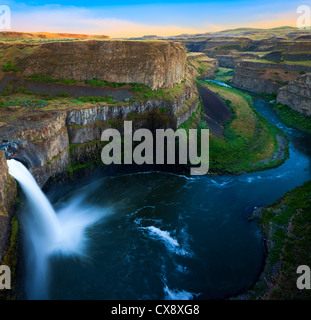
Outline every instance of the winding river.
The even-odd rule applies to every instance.
[[[283,165],[274,169],[237,176],[207,176],[186,177],[181,175],[159,172],[146,172],[98,177],[92,177],[82,185],[67,187],[61,190],[57,186],[49,190],[48,195],[57,213],[70,215],[79,219],[79,213],[84,210],[101,217],[86,230],[83,254],[64,253],[55,253],[49,257],[48,281],[45,288],[50,299],[221,299],[236,295],[246,289],[255,281],[262,270],[265,250],[262,234],[257,223],[248,219],[255,207],[268,205],[279,198],[287,191],[311,179],[311,153],[310,136],[285,126],[276,115],[267,101],[260,97],[254,95],[254,106],[265,118],[285,131],[290,136],[290,157]],[[27,288],[32,288],[28,278]]]

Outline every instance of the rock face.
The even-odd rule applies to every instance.
[[[99,160],[102,145],[101,136],[103,130],[112,127],[116,128],[123,132],[122,126],[124,120],[133,120],[133,126],[152,129],[157,128],[175,128],[188,119],[198,106],[198,93],[193,78],[183,83],[181,92],[172,100],[149,100],[142,102],[134,102],[130,105],[113,106],[102,103],[86,106],[79,104],[71,106],[64,110],[45,111],[41,110],[32,110],[17,120],[19,121],[0,126],[0,147],[5,149],[7,157],[12,157],[22,162],[32,173],[38,183],[42,188],[49,179],[67,172],[69,167],[73,164],[83,164],[87,161],[93,161],[96,156]],[[16,112],[12,110],[6,112]]]
[[[262,93],[266,93],[270,94],[274,92],[277,92],[279,88],[296,79],[301,75],[301,72],[311,72],[311,67],[300,65],[296,65],[281,63],[272,63],[262,62],[258,61],[243,61],[239,63],[234,71],[233,80],[232,79],[233,85],[239,88],[249,90],[255,92]]]
[[[8,168],[6,160],[4,151],[0,149],[0,212],[0,265],[3,260],[5,254],[9,245],[10,240],[11,228],[11,221],[13,214],[13,209],[15,201],[16,193],[16,183],[14,179],[8,174]]]
[[[294,110],[311,117],[311,73],[303,75],[296,80],[283,87],[279,89],[277,96],[276,102],[288,106]]]
[[[95,161],[100,161],[100,155],[103,145],[101,134],[104,129],[112,127],[122,130],[123,120],[128,119],[133,120],[133,129],[140,127],[152,129],[157,128],[175,128],[190,117],[197,108],[198,104],[198,95],[194,81],[184,84],[184,92],[172,101],[154,100],[133,103],[133,105],[111,106],[99,104],[88,107],[78,105],[67,110],[53,111],[46,111],[36,110],[14,123],[0,126],[0,250],[0,265],[10,243],[11,225],[16,194],[16,183],[13,177],[9,175],[5,154],[10,157],[20,161],[29,169],[40,186],[44,186],[48,180],[65,175],[74,170],[83,166],[92,168]]]
[[[58,79],[68,79],[83,80],[95,78],[101,80],[105,80],[109,82],[126,83],[141,83],[147,85],[152,89],[167,88],[172,88],[175,84],[180,82],[184,79],[186,71],[186,49],[183,44],[163,41],[115,41],[103,41],[57,42],[38,45],[30,54],[16,60],[16,64],[25,76],[29,76],[33,74],[38,74]]]
[[[84,80],[95,78],[115,82],[143,83],[154,89],[163,88],[171,88],[165,98],[140,98],[130,102],[120,98],[117,104],[109,105],[104,102],[80,104],[59,104],[50,109],[5,107],[0,115],[0,263],[9,245],[14,198],[16,194],[16,181],[9,175],[5,156],[21,161],[30,171],[41,188],[50,180],[70,175],[76,170],[82,168],[92,168],[102,162],[100,156],[104,143],[101,139],[102,131],[108,128],[115,128],[123,133],[123,120],[133,120],[133,130],[140,128],[147,128],[151,130],[158,128],[175,128],[188,119],[197,108],[199,99],[193,75],[187,71],[186,48],[182,44],[159,41],[155,42],[127,41],[87,41],[83,42],[59,42],[33,46],[13,61],[24,75],[39,74],[55,78]],[[5,88],[13,78],[8,78],[0,90]],[[28,49],[23,46],[21,50]]]

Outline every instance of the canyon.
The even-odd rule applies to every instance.
[[[311,114],[311,84],[309,58],[310,40],[307,32],[285,27],[277,31],[272,30],[260,33],[254,30],[239,29],[211,34],[178,36],[167,39],[107,40],[106,36],[91,36],[60,34],[16,34],[4,33],[0,39],[0,62],[3,66],[0,75],[1,104],[0,122],[0,264],[10,259],[14,238],[14,216],[20,192],[14,179],[9,175],[6,159],[15,159],[25,165],[41,188],[51,187],[84,177],[103,165],[99,156],[105,144],[101,139],[102,131],[113,128],[123,132],[123,122],[129,120],[133,121],[133,129],[146,128],[150,130],[172,128],[209,128],[211,132],[212,165],[218,175],[206,180],[207,190],[211,188],[221,204],[226,205],[222,193],[234,203],[237,182],[253,199],[251,205],[258,201],[249,187],[251,181],[260,193],[263,189],[258,185],[266,180],[267,195],[262,201],[264,205],[276,200],[287,190],[287,182],[280,179],[290,171],[291,178],[288,184],[292,189],[309,176],[308,163],[304,154],[293,157],[281,167],[289,155],[287,138],[281,131],[290,136],[292,132],[287,128],[280,130],[281,124],[270,112],[279,105],[287,106],[308,120]],[[153,240],[164,234],[167,240],[184,249],[175,249],[177,255],[189,254],[170,233],[154,226],[144,227],[138,217],[134,222],[140,232],[152,232]],[[171,181],[165,192],[178,200],[179,177],[172,177],[159,178],[161,189],[166,180]],[[127,184],[120,178],[120,189],[115,194],[118,204],[120,191],[125,194],[124,199],[132,199],[128,191],[136,188],[130,177]],[[202,191],[201,208],[211,205],[205,192],[206,185],[197,187]],[[261,252],[253,228],[250,238],[256,251]],[[139,202],[135,211],[128,219],[142,211],[151,209]],[[236,214],[245,215],[245,208],[242,202],[233,209]],[[254,226],[238,230],[242,224],[236,224],[236,232],[242,232],[247,240],[247,234]],[[274,125],[268,123],[259,112],[262,107]],[[267,169],[277,167],[273,183]],[[290,170],[298,160],[303,164],[297,172]],[[190,206],[192,194],[188,190],[184,196]],[[164,284],[165,291],[171,294],[164,278],[156,282]],[[109,194],[114,197],[114,186],[108,183]],[[183,241],[186,230],[182,227],[179,241]],[[270,99],[270,104],[258,95],[253,93],[266,95]],[[227,183],[233,194],[225,195]],[[206,223],[206,215],[204,211],[200,224]],[[175,185],[178,191],[175,196],[170,194]],[[235,88],[252,92],[252,96],[240,91]],[[226,166],[237,170],[227,171],[223,170]],[[170,198],[167,205],[171,211],[172,202]],[[250,272],[249,278],[255,280],[255,275]],[[307,138],[300,138],[302,146]],[[6,42],[10,37],[15,39],[11,42]],[[265,170],[259,174],[250,172]],[[247,171],[249,175],[238,176]],[[166,245],[170,252],[175,250]],[[144,186],[150,180],[147,176]],[[151,190],[144,188],[144,194]],[[178,215],[180,210],[176,199]],[[212,205],[209,212],[215,212]],[[249,253],[254,252],[250,245]],[[195,184],[202,183],[196,179]]]
[[[40,107],[20,107],[18,98],[2,110],[0,116],[1,181],[0,230],[1,230],[0,261],[3,260],[10,243],[10,234],[14,200],[16,196],[16,183],[8,173],[5,157],[19,160],[30,170],[40,187],[46,186],[47,181],[72,175],[81,168],[92,168],[101,164],[100,153],[104,145],[101,139],[102,131],[108,128],[122,129],[123,120],[132,120],[134,128],[176,128],[184,122],[197,110],[199,98],[195,82],[197,71],[193,66],[188,66],[185,45],[168,42],[114,41],[90,41],[76,42],[72,41],[30,45],[2,45],[2,54],[16,52],[12,60],[18,68],[18,73],[3,73],[0,86],[5,91],[8,87],[12,95],[21,88],[23,92],[30,92],[33,97],[53,93],[54,97],[61,92],[69,92],[72,96],[77,92],[91,99],[95,89],[97,97],[110,95],[117,100],[111,102],[94,102],[84,103],[74,98],[64,98],[61,102],[55,98]],[[34,74],[48,78],[78,80],[70,84],[52,83],[28,77]],[[200,56],[200,65],[207,69],[216,67],[216,60],[210,60],[204,54]],[[105,80],[104,87],[92,87],[79,80],[88,80],[96,77],[96,81]],[[142,87],[131,85],[138,82]],[[114,83],[121,83],[119,88]],[[136,91],[131,93],[133,86]]]

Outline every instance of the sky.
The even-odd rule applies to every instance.
[[[217,31],[234,28],[247,27],[266,28],[284,26],[295,26],[298,17],[297,10],[298,5],[307,5],[311,7],[311,0],[279,0],[275,1],[261,0],[254,1],[236,0],[207,1],[199,0],[170,0],[166,1],[160,0],[148,1],[144,0],[100,1],[48,0],[36,0],[25,2],[10,1],[1,1],[0,4],[9,6],[11,10],[11,31],[32,32],[60,32],[108,35],[112,38],[129,37],[136,37],[146,35],[154,35],[167,36],[188,33],[192,34]]]

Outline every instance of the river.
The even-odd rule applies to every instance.
[[[216,176],[212,175],[189,177],[170,173],[156,172],[142,172],[100,177],[92,177],[82,186],[71,186],[59,191],[59,187],[51,188],[48,195],[57,214],[70,215],[77,220],[82,211],[100,215],[99,219],[85,230],[83,254],[55,252],[49,256],[46,287],[47,297],[51,299],[221,299],[236,295],[247,289],[256,280],[262,269],[265,249],[261,231],[256,221],[249,221],[248,218],[257,206],[266,206],[281,197],[286,192],[311,179],[311,153],[310,136],[285,126],[274,112],[266,100],[254,95],[254,107],[269,121],[276,125],[290,136],[290,157],[284,164],[274,169],[237,176]],[[26,289],[32,286],[31,280],[26,277]]]

